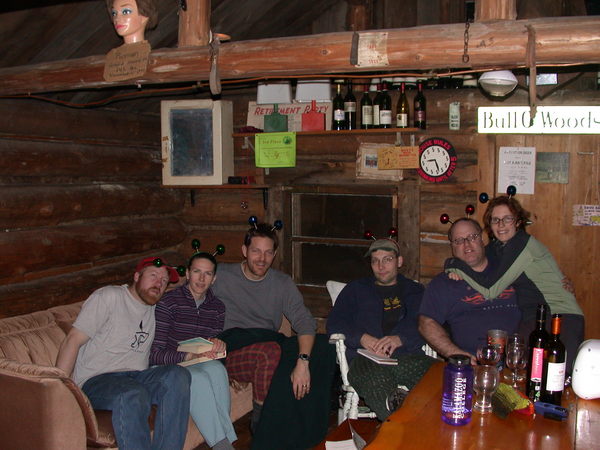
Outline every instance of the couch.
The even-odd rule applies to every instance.
[[[60,345],[78,314],[82,303],[60,306],[20,316],[0,319],[0,448],[7,450],[21,450],[25,449],[48,450],[96,449],[117,448],[113,433],[109,411],[94,411],[84,393],[63,371],[54,366]],[[232,410],[230,415],[234,421],[252,410],[252,385],[231,387]],[[184,449],[192,449],[203,443],[204,439],[190,417]]]

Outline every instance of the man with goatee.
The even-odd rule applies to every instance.
[[[154,306],[160,299],[168,284],[179,280],[178,273],[161,258],[149,257],[141,260],[136,267],[132,285],[106,286],[95,291],[85,302],[71,329],[60,348],[56,365],[75,381],[88,397],[94,409],[112,410],[112,422],[118,447],[122,449],[183,449],[188,424],[190,375],[186,369],[177,365],[165,365],[149,368],[149,355],[155,332]],[[151,435],[148,419],[152,404],[157,406],[153,435]]]

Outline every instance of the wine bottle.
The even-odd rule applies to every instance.
[[[380,128],[392,128],[392,103],[391,98],[387,90],[388,86],[386,80],[382,84],[382,88],[381,97],[379,105],[379,122]]]
[[[415,97],[414,102],[414,124],[415,128],[426,129],[426,101],[425,97],[423,93],[423,82],[418,80],[417,85],[418,92]]]
[[[561,323],[561,316],[557,314],[552,315],[551,336],[546,347],[546,357],[544,363],[543,375],[544,383],[541,395],[541,401],[561,406],[561,398],[564,387],[566,364],[566,351],[564,345],[560,339]]]
[[[342,130],[346,129],[345,117],[344,110],[344,100],[341,94],[341,84],[337,82],[337,93],[333,100],[332,105],[333,113],[332,126],[332,130]]]
[[[545,349],[549,339],[549,336],[546,330],[546,305],[540,303],[538,306],[536,318],[537,327],[531,333],[529,337],[529,347],[528,370],[526,393],[532,402],[539,401],[543,384],[543,377],[544,355]]]
[[[373,127],[373,103],[370,97],[369,92],[369,88],[366,84],[364,91],[360,104],[361,106],[361,128],[368,129]]]
[[[405,84],[403,81],[400,86],[400,96],[397,104],[396,111],[396,126],[399,128],[404,128],[408,127],[409,113],[409,105],[405,91]]]
[[[380,128],[380,106],[382,93],[381,90],[381,84],[379,83],[378,82],[376,86],[377,92],[373,101],[373,128]]]
[[[346,95],[344,98],[344,110],[346,129],[351,130],[356,128],[356,108],[357,104],[356,102],[356,98],[353,93],[352,81],[348,81],[348,86]]]

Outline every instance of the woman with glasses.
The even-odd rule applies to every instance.
[[[570,374],[579,344],[583,341],[584,321],[583,313],[571,291],[565,289],[565,278],[549,250],[541,243],[525,231],[530,213],[524,209],[516,199],[502,194],[490,201],[483,218],[485,231],[488,235],[490,242],[486,248],[486,257],[496,265],[496,269],[489,277],[473,271],[455,258],[447,261],[446,270],[457,274],[479,292],[487,298],[494,298],[511,284],[516,290],[518,302],[522,315],[520,333],[526,337],[535,327],[537,305],[541,303],[549,305],[552,314],[562,314],[562,327],[561,338],[567,350],[567,370]]]

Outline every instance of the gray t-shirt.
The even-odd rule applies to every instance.
[[[137,300],[130,294],[127,285],[120,286],[106,286],[93,292],[83,305],[81,311],[73,325],[90,338],[79,350],[73,374],[74,380],[80,387],[90,378],[103,373],[142,370],[147,369],[151,344],[154,338],[155,328],[154,306],[146,305]]]
[[[269,269],[264,279],[257,281],[250,280],[243,274],[240,263],[233,264],[219,264],[217,276],[212,292],[226,305],[225,325],[224,330],[237,327],[244,328],[263,328],[278,331],[281,325],[283,315],[290,321],[293,330],[300,335],[314,335],[316,330],[316,322],[304,304],[302,296],[292,279],[286,274],[274,269]]]

